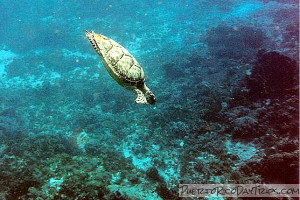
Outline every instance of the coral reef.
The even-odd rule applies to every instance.
[[[133,171],[133,169],[126,160],[122,161],[123,157],[113,152],[100,154],[96,157],[80,156],[80,152],[74,150],[66,140],[55,135],[45,135],[21,140],[20,139],[18,147],[10,144],[5,150],[6,156],[1,156],[1,179],[0,184],[3,192],[7,188],[9,189],[6,194],[6,199],[29,199],[33,198],[52,199],[66,199],[83,198],[90,199],[97,198],[109,199],[114,194],[106,187],[112,182],[111,175],[116,172],[123,174],[120,178],[119,183],[127,180],[126,176],[130,174],[129,171]],[[18,175],[23,178],[10,181],[12,176]],[[122,165],[122,169],[115,167],[114,161],[118,165]],[[5,143],[12,144],[10,137]],[[107,158],[113,158],[109,162]],[[139,175],[138,179],[142,178]]]
[[[7,110],[3,110],[0,114],[0,131],[1,133],[11,137],[16,137],[16,135],[21,134],[23,130],[24,132],[25,127],[23,124],[23,122],[22,117],[17,114],[14,109],[5,109]]]
[[[206,42],[209,48],[210,53],[216,57],[231,58],[236,58],[250,56],[255,52],[255,50],[262,47],[264,43],[265,36],[263,32],[254,28],[250,27],[231,27],[222,25],[215,28],[210,29],[207,33]]]
[[[298,77],[297,66],[296,61],[286,56],[282,55],[277,52],[267,52],[263,50],[260,50],[257,55],[257,60],[255,64],[252,69],[251,74],[247,81],[247,85],[249,89],[249,94],[254,98],[275,98],[282,97],[288,94],[297,94]]]
[[[285,153],[279,153],[271,155],[268,157],[263,158],[261,161],[257,162],[251,162],[241,168],[240,170],[246,173],[253,173],[253,172],[261,175],[264,180],[265,183],[280,184],[280,183],[291,184],[296,184],[299,182],[299,178],[294,175],[299,174],[299,152],[297,149],[296,151],[289,153],[283,152]]]

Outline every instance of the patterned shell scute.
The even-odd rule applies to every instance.
[[[134,64],[134,62],[132,58],[126,55],[124,55],[117,63],[115,66],[115,68],[118,72],[119,73],[123,76],[126,76],[129,69],[131,69],[131,68]]]
[[[102,45],[107,53],[109,51],[113,48],[113,46],[110,42],[109,40],[103,40]]]
[[[125,79],[130,82],[132,81],[135,82],[143,82],[145,77],[144,78],[144,74],[143,70],[133,56],[123,47],[111,39],[110,41],[113,47],[107,52],[107,57],[115,71],[119,74],[121,78]]]
[[[137,65],[133,65],[126,73],[126,79],[130,81],[130,80],[133,81],[144,81],[144,73],[142,69],[138,66]]]
[[[117,63],[115,66],[116,72],[117,70],[119,74],[127,80],[130,81],[143,81],[144,79],[144,73],[142,69],[137,63],[133,57],[129,55],[124,55]]]
[[[111,50],[107,52],[107,55],[108,59],[112,65],[113,66],[115,66],[120,59],[124,56],[124,54],[121,47],[115,46],[111,49]]]

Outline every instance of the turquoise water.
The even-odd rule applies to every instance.
[[[298,183],[299,161],[298,142],[298,104],[299,6],[296,0],[226,0],[210,1],[206,0],[108,1],[93,0],[89,1],[14,1],[0,0],[0,200],[27,199],[122,199],[145,200],[178,199],[178,183]],[[109,74],[85,35],[85,30],[94,31],[116,41],[130,52],[143,68],[147,85],[158,99],[155,105],[135,103],[136,93],[120,86]]]

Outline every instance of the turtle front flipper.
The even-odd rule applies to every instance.
[[[156,98],[155,96],[146,85],[145,82],[143,85],[138,87],[142,92],[148,104],[154,105],[156,102]]]
[[[136,101],[135,99],[136,103],[141,104],[148,104],[148,103],[145,96],[144,95],[142,91],[138,89],[134,89],[135,93],[136,91],[137,96]]]

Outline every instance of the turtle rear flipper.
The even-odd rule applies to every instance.
[[[137,97],[135,101],[136,103],[141,104],[148,104],[148,103],[145,96],[144,95],[142,91],[138,89],[134,89],[135,93],[136,91]]]

